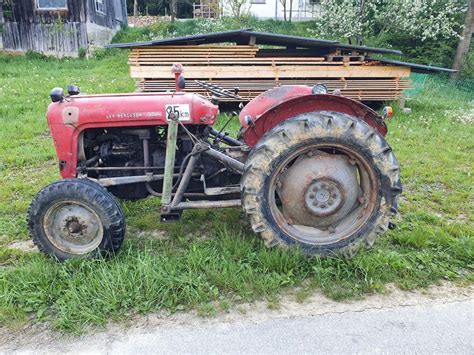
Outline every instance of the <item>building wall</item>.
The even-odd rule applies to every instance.
[[[127,23],[126,0],[104,0],[105,9],[104,10],[105,13],[97,12],[96,7],[95,0],[86,0],[88,4],[87,9],[87,14],[86,27],[89,45],[92,46],[102,46],[109,43],[115,34],[121,27],[123,25]]]
[[[0,43],[0,48],[18,51],[32,50],[39,52],[61,56],[68,55],[76,56],[81,48],[87,49],[91,44],[96,46],[107,44],[122,24],[126,24],[126,0],[104,0],[105,9],[104,14],[96,12],[95,0],[67,0],[67,9],[47,11],[37,9],[35,0],[17,0],[11,5],[3,5],[4,20]],[[121,7],[122,11],[114,7]]]

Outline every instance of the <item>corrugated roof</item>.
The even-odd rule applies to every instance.
[[[148,46],[173,45],[190,45],[201,44],[224,43],[228,42],[242,44],[248,44],[251,38],[254,38],[255,44],[281,46],[295,48],[319,48],[351,50],[362,52],[378,53],[403,54],[398,50],[360,46],[342,44],[336,41],[311,38],[307,37],[285,35],[262,32],[256,32],[249,29],[241,29],[207,34],[186,36],[142,42],[122,43],[111,44],[106,46],[106,48],[130,48]]]
[[[438,73],[442,72],[447,73],[454,73],[458,71],[456,70],[446,68],[431,66],[418,64],[406,62],[381,58],[366,57],[366,60],[371,61],[375,61],[386,64],[390,64],[410,67],[413,72],[422,73]]]
[[[203,35],[194,35],[179,37],[140,42],[118,43],[106,45],[105,48],[130,48],[146,46],[175,45],[174,44],[186,45],[201,44],[219,43],[228,42],[235,42],[237,38],[241,33],[245,31],[249,31],[251,29],[242,29],[238,30],[234,30],[219,32],[212,33]]]
[[[346,50],[353,50],[359,52],[383,54],[393,54],[402,55],[401,51],[392,49],[378,48],[362,46],[342,44],[337,41],[312,38],[252,31],[252,29],[240,29],[235,30],[171,38],[142,42],[118,43],[107,45],[106,48],[128,48],[152,46],[179,45],[193,45],[202,44],[225,43],[247,44],[252,43],[260,45],[265,45],[280,46],[290,48],[300,48],[313,49],[325,54],[337,49]],[[405,62],[381,58],[365,57],[369,61],[376,61],[387,64],[406,66],[410,67],[414,72],[425,73],[441,73],[439,72],[451,73],[456,72],[455,70],[444,68]]]

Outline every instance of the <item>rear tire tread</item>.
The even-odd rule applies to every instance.
[[[343,113],[333,112],[314,112],[316,113],[303,114],[284,121],[265,134],[250,153],[246,163],[244,173],[241,180],[242,206],[249,219],[253,230],[263,238],[267,246],[280,244],[291,246],[287,241],[283,240],[265,218],[262,212],[263,206],[258,202],[263,200],[263,184],[270,171],[270,163],[283,154],[292,142],[287,140],[283,142],[283,135],[302,141],[311,138],[334,138],[359,142],[370,151],[373,159],[380,171],[381,178],[387,179],[380,204],[377,218],[371,229],[364,237],[356,239],[336,251],[348,257],[354,256],[355,251],[364,246],[370,248],[374,243],[378,236],[386,232],[391,218],[397,211],[397,197],[402,191],[400,179],[400,168],[391,148],[382,136],[374,129],[361,120]],[[321,248],[317,251],[312,248],[303,248],[307,253],[325,255],[333,253],[335,250]]]

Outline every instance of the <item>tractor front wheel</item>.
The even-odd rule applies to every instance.
[[[398,163],[389,145],[379,133],[360,119],[336,112],[316,112],[300,115],[282,122],[267,133],[254,148],[247,161],[241,183],[242,204],[254,231],[262,237],[268,246],[280,245],[301,247],[306,253],[323,255],[338,252],[350,257],[362,246],[371,247],[378,235],[387,230],[391,216],[397,212],[397,195],[401,192],[400,171]]]
[[[81,179],[67,179],[52,183],[40,191],[33,200],[28,211],[28,225],[30,234],[34,242],[41,251],[56,258],[61,261],[72,258],[83,257],[95,257],[112,253],[118,251],[123,241],[125,233],[125,224],[124,213],[116,200],[107,190],[93,182]]]

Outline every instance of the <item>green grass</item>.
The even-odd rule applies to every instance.
[[[473,206],[474,103],[472,88],[460,89],[441,79],[428,79],[409,103],[414,112],[408,116],[397,110],[395,117],[389,124],[389,140],[401,164],[405,191],[401,199],[397,228],[379,239],[372,250],[362,252],[350,260],[335,257],[326,259],[308,258],[295,251],[268,249],[252,234],[240,210],[209,210],[185,212],[181,223],[172,225],[159,224],[158,201],[151,198],[133,203],[123,203],[129,228],[125,245],[118,255],[106,260],[71,261],[60,264],[42,255],[9,249],[11,242],[28,239],[24,214],[33,196],[40,188],[58,178],[53,146],[44,115],[49,99],[50,88],[76,82],[86,93],[133,91],[134,85],[128,74],[125,52],[117,52],[113,55],[102,55],[100,59],[82,60],[0,56],[0,256],[0,323],[11,327],[28,322],[48,321],[62,331],[79,332],[89,325],[102,325],[111,320],[119,320],[131,314],[163,310],[177,311],[194,309],[205,317],[224,312],[242,302],[267,299],[269,308],[279,308],[279,295],[299,285],[295,298],[301,302],[316,289],[335,299],[357,298],[376,292],[383,292],[389,282],[405,289],[425,287],[446,279],[465,284],[473,281],[474,240]]]

